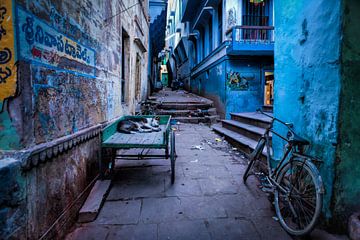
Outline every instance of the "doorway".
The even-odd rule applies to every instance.
[[[130,56],[129,52],[130,46],[130,39],[128,34],[123,28],[122,31],[122,36],[121,55],[121,101],[122,103],[126,103],[128,99],[128,93],[127,89],[128,89],[129,69]]]
[[[141,66],[141,58],[139,54],[137,52],[136,59],[135,80],[135,97],[137,101],[140,101],[141,99]]]
[[[265,71],[264,74],[265,79],[264,94],[264,106],[273,106],[274,100],[274,72],[272,71]]]

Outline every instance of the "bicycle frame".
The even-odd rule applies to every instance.
[[[281,225],[288,233],[299,236],[309,233],[315,225],[320,213],[322,206],[322,196],[324,190],[321,178],[316,166],[311,162],[323,162],[320,160],[304,154],[305,148],[310,143],[295,133],[292,128],[292,124],[284,122],[272,116],[266,114],[259,110],[257,111],[271,118],[270,124],[266,129],[253,152],[248,157],[250,161],[244,173],[243,178],[244,184],[251,173],[249,170],[257,168],[254,164],[258,161],[261,162],[260,158],[261,154],[266,155],[266,163],[260,163],[268,165],[258,172],[254,171],[252,173],[263,175],[260,180],[262,187],[262,191],[273,194],[274,200],[274,204],[279,221]],[[277,161],[276,166],[271,167],[272,156],[270,142],[272,136],[278,137],[286,142],[281,159]],[[288,128],[288,133],[284,136],[274,130],[274,122],[277,121]],[[305,212],[303,202],[312,207]],[[264,153],[264,147],[266,147],[266,153]],[[315,190],[311,190],[313,185]],[[286,215],[282,214],[284,210]]]
[[[287,191],[281,187],[276,181],[276,177],[281,168],[282,168],[283,164],[289,155],[290,153],[303,156],[302,155],[302,154],[295,152],[294,151],[295,146],[286,138],[273,130],[273,125],[275,121],[277,121],[284,125],[291,131],[293,131],[289,128],[293,125],[292,124],[286,123],[278,119],[266,114],[262,112],[262,114],[263,114],[273,119],[272,120],[270,124],[270,125],[262,136],[259,142],[263,139],[265,140],[266,154],[267,167],[268,175],[266,176],[269,182],[273,187],[274,185],[283,192]],[[283,154],[281,159],[274,169],[271,167],[270,138],[269,134],[271,133],[279,137],[283,140],[287,142],[286,149]],[[263,147],[259,149],[259,151],[263,152]]]

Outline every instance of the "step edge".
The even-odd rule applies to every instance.
[[[260,119],[258,118],[244,115],[241,113],[230,113],[231,116],[236,116],[248,119],[254,120],[265,123],[271,123],[271,119],[269,117],[269,120]]]

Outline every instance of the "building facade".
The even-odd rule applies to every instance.
[[[98,165],[100,154],[100,133],[103,125],[124,115],[134,113],[137,102],[147,97],[148,87],[148,44],[149,29],[148,14],[148,1],[81,1],[75,0],[53,1],[32,1],[0,0],[0,176],[0,239],[38,239],[45,236],[49,239],[60,238],[73,223],[87,191],[87,187],[97,175],[99,171]]]
[[[150,48],[149,55],[149,70],[152,88],[156,88],[162,80],[163,76],[162,71],[163,73],[162,66],[162,52],[164,48],[165,44],[165,34],[166,18],[167,4],[167,0],[150,0],[149,3],[150,25],[150,32],[149,50]]]
[[[171,5],[169,0],[167,35],[167,49],[171,52],[170,67],[173,74],[178,80],[183,81],[186,87],[193,92],[211,99],[215,102],[218,111],[223,118],[229,118],[230,112],[244,112],[253,111],[265,105],[272,106],[273,100],[274,68],[273,64],[274,42],[274,8],[272,0],[247,0],[237,1],[231,0],[185,1],[174,0]]]

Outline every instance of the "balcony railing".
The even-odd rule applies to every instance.
[[[273,43],[274,41],[274,27],[272,26],[234,26],[234,27],[228,30],[227,33],[228,39],[230,38],[233,42],[237,42],[262,43]]]
[[[230,40],[230,45],[228,49],[228,54],[239,55],[273,55],[274,47],[274,26],[247,26],[241,25],[243,26],[235,26],[230,29],[226,32],[227,39]]]

